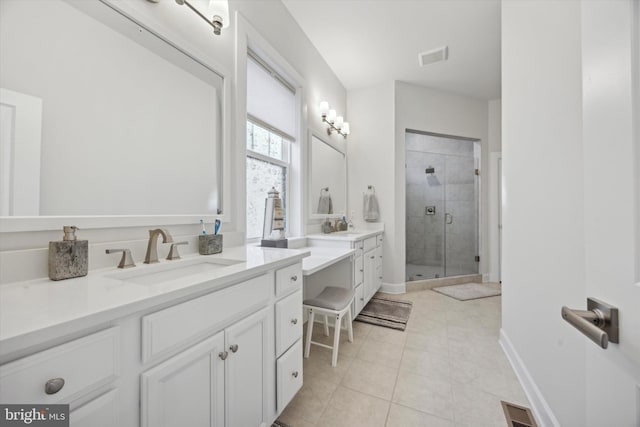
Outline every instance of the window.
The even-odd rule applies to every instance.
[[[290,180],[294,179],[293,186],[295,192],[298,186],[295,181],[299,175],[297,161],[292,165],[292,146],[297,127],[297,112],[299,108],[299,100],[296,94],[296,89],[280,74],[254,52],[249,49],[247,65],[247,106],[246,151],[246,239],[256,239],[261,237],[263,230],[265,202],[269,190],[274,186],[279,193],[285,210],[285,229],[288,233],[291,223],[295,229],[295,219],[290,218],[291,199]],[[297,160],[298,152],[294,147],[293,151]]]
[[[286,212],[287,206],[289,155],[289,146],[291,141],[260,126],[251,121],[247,121],[247,146],[246,171],[247,183],[246,187],[247,197],[247,239],[258,238],[262,236],[264,217],[265,199],[272,186],[279,192]]]

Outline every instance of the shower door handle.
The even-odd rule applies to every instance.
[[[445,213],[445,223],[448,224],[452,224],[453,222],[453,215],[452,215],[449,213]]]

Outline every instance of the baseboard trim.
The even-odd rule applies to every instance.
[[[379,290],[381,292],[391,294],[402,294],[406,293],[406,285],[403,281],[402,283],[383,283]]]
[[[523,388],[532,407],[532,411],[536,419],[536,421],[540,427],[560,427],[560,424],[530,374],[520,357],[513,346],[504,329],[500,329],[500,335],[499,342],[503,350],[515,372],[518,379]]]

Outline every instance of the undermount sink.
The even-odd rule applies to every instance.
[[[173,264],[165,263],[149,266],[140,270],[131,270],[124,272],[120,272],[109,275],[107,277],[132,283],[144,285],[152,285],[170,281],[217,270],[228,267],[235,264],[241,263],[242,261],[223,259],[199,259],[192,261],[177,262]]]

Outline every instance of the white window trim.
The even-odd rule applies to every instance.
[[[296,141],[285,137],[286,134],[268,125],[261,121],[257,123],[248,115],[246,122],[250,122],[256,126],[261,127],[269,132],[282,137],[287,143],[283,145],[283,156],[287,161],[281,160],[255,151],[248,148],[246,148],[246,156],[282,167],[286,169],[284,187],[285,185],[285,216],[286,220],[285,237],[291,237],[290,234],[291,190],[291,173],[292,169],[291,146]],[[246,243],[259,243],[263,236],[253,237],[246,237]],[[245,182],[247,178],[247,173],[245,169]],[[245,213],[245,222],[247,215]]]

